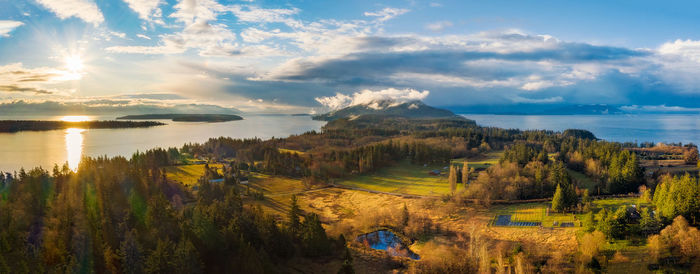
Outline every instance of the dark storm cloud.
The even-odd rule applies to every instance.
[[[364,53],[354,54],[341,58],[328,60],[317,63],[300,63],[296,71],[289,71],[280,75],[279,80],[305,81],[312,80],[322,80],[346,84],[374,84],[383,83],[383,79],[388,75],[401,72],[424,73],[460,76],[475,77],[483,80],[500,79],[530,73],[515,67],[503,67],[488,69],[482,67],[472,68],[464,62],[480,60],[496,60],[516,62],[527,62],[549,61],[565,64],[585,62],[604,62],[624,60],[629,58],[647,56],[648,52],[615,47],[596,46],[577,43],[562,43],[558,48],[507,53],[472,51],[442,50],[433,50],[410,52]]]

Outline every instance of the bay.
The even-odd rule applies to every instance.
[[[561,131],[568,129],[585,129],[594,133],[596,137],[609,141],[626,142],[651,142],[655,143],[662,142],[666,143],[673,142],[691,143],[700,144],[700,115],[686,114],[657,114],[583,115],[491,115],[463,114],[464,117],[474,120],[481,126],[486,126],[526,130],[535,129],[543,129]]]
[[[211,138],[223,136],[235,138],[255,138],[268,139],[272,137],[280,138],[313,130],[318,130],[326,123],[322,121],[314,121],[308,116],[252,116],[245,116],[243,120],[217,123],[195,122],[173,122],[169,120],[155,120],[168,124],[163,126],[146,128],[106,129],[76,129],[41,131],[26,131],[14,133],[0,133],[0,171],[11,172],[23,167],[27,169],[39,166],[50,170],[55,163],[61,165],[67,161],[72,170],[76,168],[82,156],[124,156],[128,158],[135,152],[155,148],[181,147],[184,143],[201,143]],[[62,117],[0,117],[0,119],[58,119]],[[91,116],[90,120],[111,120],[116,117],[100,116]]]

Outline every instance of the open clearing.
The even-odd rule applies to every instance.
[[[439,196],[451,193],[447,177],[447,171],[443,168],[447,165],[430,165],[426,166],[420,165],[414,165],[407,161],[403,161],[393,166],[381,169],[375,172],[370,174],[354,176],[344,180],[336,182],[337,184],[348,187],[390,193],[431,196]],[[431,170],[438,170],[442,173],[439,175],[430,175]],[[458,190],[463,187],[459,184]]]
[[[196,184],[201,176],[204,174],[204,164],[194,164],[190,165],[185,165],[169,166],[165,168],[167,175],[167,179],[179,182],[186,186],[191,186]],[[210,167],[222,168],[222,164],[211,164]]]
[[[470,168],[473,168],[477,170],[481,169],[485,169],[492,165],[497,164],[500,159],[503,155],[504,151],[494,151],[492,152],[488,152],[485,156],[481,157],[471,158],[458,158],[451,161],[452,164],[457,164],[462,165],[466,159],[467,160]]]
[[[451,192],[447,178],[448,172],[445,168],[448,164],[440,165],[414,165],[407,161],[402,161],[393,166],[380,169],[374,173],[355,176],[336,182],[339,185],[352,188],[369,190],[379,192],[401,194],[429,196],[440,196],[448,194]],[[462,165],[466,159],[469,163],[469,166],[478,170],[486,168],[497,163],[503,154],[502,150],[488,153],[482,157],[465,159],[465,158],[451,160],[451,164]],[[439,175],[430,175],[431,170],[438,170],[442,173]],[[460,184],[457,187],[457,192],[465,186]]]

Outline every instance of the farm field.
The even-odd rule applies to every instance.
[[[581,223],[575,215],[570,213],[558,213],[550,212],[548,216],[546,212],[550,202],[532,203],[508,205],[496,205],[489,211],[496,220],[500,216],[510,216],[510,222],[525,223],[541,223],[542,227],[560,227],[562,223],[572,224],[575,227],[580,227]]]
[[[451,161],[452,164],[457,164],[462,165],[466,159],[468,162],[470,167],[472,167],[475,169],[485,169],[492,165],[497,164],[500,159],[503,155],[503,151],[494,151],[487,153],[484,157],[472,158],[458,158]]]
[[[445,195],[450,193],[450,188],[447,179],[447,171],[443,169],[445,165],[432,165],[426,166],[418,165],[414,165],[407,161],[403,161],[393,166],[381,169],[373,173],[369,174],[354,176],[336,183],[339,185],[349,187],[381,192],[392,193],[416,195],[435,196]],[[444,174],[438,175],[432,175],[428,173],[432,170],[439,170]],[[459,185],[458,190],[464,186]]]
[[[179,182],[188,187],[195,185],[200,177],[204,174],[204,164],[193,164],[191,165],[185,165],[169,166],[165,168],[166,173],[169,180],[173,180]],[[214,167],[221,168],[223,164],[212,164],[209,166]]]

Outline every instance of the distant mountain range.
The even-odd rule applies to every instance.
[[[577,105],[553,105],[531,104],[516,104],[514,105],[487,105],[465,106],[447,106],[446,108],[456,113],[465,114],[488,114],[511,115],[596,115],[619,114],[624,114],[628,113],[619,106],[615,106],[603,104]]]
[[[318,120],[330,121],[342,118],[355,118],[366,115],[381,116],[389,116],[411,118],[444,118],[457,116],[451,111],[429,106],[420,101],[411,101],[402,103],[389,100],[380,100],[365,104],[355,105],[332,111],[328,113],[313,116],[313,119]]]
[[[48,115],[56,116],[61,115],[121,115],[144,114],[168,114],[172,113],[189,114],[207,113],[210,114],[241,114],[240,110],[234,108],[230,108],[206,104],[182,104],[166,105],[151,103],[135,103],[125,100],[96,100],[84,102],[61,102],[53,101],[35,102],[18,100],[16,101],[0,103],[0,115],[6,116],[29,115],[35,116]]]

